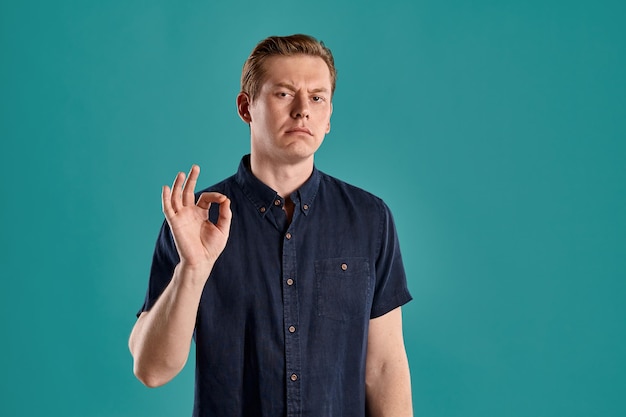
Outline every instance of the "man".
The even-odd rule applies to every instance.
[[[251,153],[243,159],[235,176],[194,195],[200,167],[193,166],[187,178],[179,172],[172,187],[163,186],[162,201],[165,218],[155,249],[147,296],[129,340],[136,377],[152,388],[167,383],[182,369],[188,357],[193,336],[196,342],[196,376],[194,416],[412,416],[409,369],[403,341],[400,306],[410,300],[393,220],[387,207],[380,199],[316,170],[313,157],[329,130],[336,73],[331,52],[320,42],[304,34],[285,37],[270,37],[259,43],[243,66],[241,91],[236,99],[239,117],[250,126]]]

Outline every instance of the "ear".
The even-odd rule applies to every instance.
[[[247,93],[241,92],[238,95],[236,100],[238,113],[240,118],[247,124],[250,124],[251,118],[249,107],[250,107],[251,101]]]
[[[330,132],[331,128],[330,117],[332,116],[333,108],[332,102],[331,101],[330,108],[330,112],[329,119],[326,130],[326,134],[328,134]]]

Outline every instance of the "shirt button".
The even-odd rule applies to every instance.
[[[274,205],[276,206],[280,206],[281,205],[281,201],[278,199],[274,201]]]
[[[289,286],[293,285],[294,281],[293,279],[289,278],[289,280],[288,278],[286,282]]]
[[[346,263],[342,263],[341,265],[341,269],[344,271],[346,271],[348,269],[348,265]]]
[[[264,213],[266,210],[266,208],[264,207],[262,207],[259,209],[261,213]]]
[[[290,326],[288,329],[290,333],[294,333],[296,330],[295,326]]]
[[[286,233],[286,234],[285,236],[287,240],[291,239],[292,236],[291,233]]]
[[[304,204],[303,207],[304,210],[308,210],[309,208],[310,207],[306,204]]]
[[[293,382],[297,381],[298,377],[297,374],[293,373],[290,377],[291,381],[295,381]]]

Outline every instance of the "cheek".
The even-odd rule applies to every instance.
[[[254,113],[251,113],[254,121],[256,122],[258,126],[268,126],[272,124],[272,115],[273,113],[271,108],[267,106],[260,106],[255,109]]]

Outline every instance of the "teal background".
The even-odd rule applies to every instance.
[[[404,307],[405,339],[411,364],[415,416],[626,416],[626,240],[625,3],[620,1],[388,1],[370,2],[80,1],[6,1],[0,4],[1,270],[0,416],[176,416],[191,415],[193,362],[169,385],[152,391],[134,379],[126,341],[144,296],[154,240],[161,222],[160,187],[194,162],[202,165],[201,184],[205,187],[233,173],[249,146],[247,128],[236,116],[235,102],[241,65],[257,41],[271,34],[309,33],[325,41],[334,52],[339,73],[331,131],[317,156],[317,167],[383,197],[394,211],[414,301]]]

